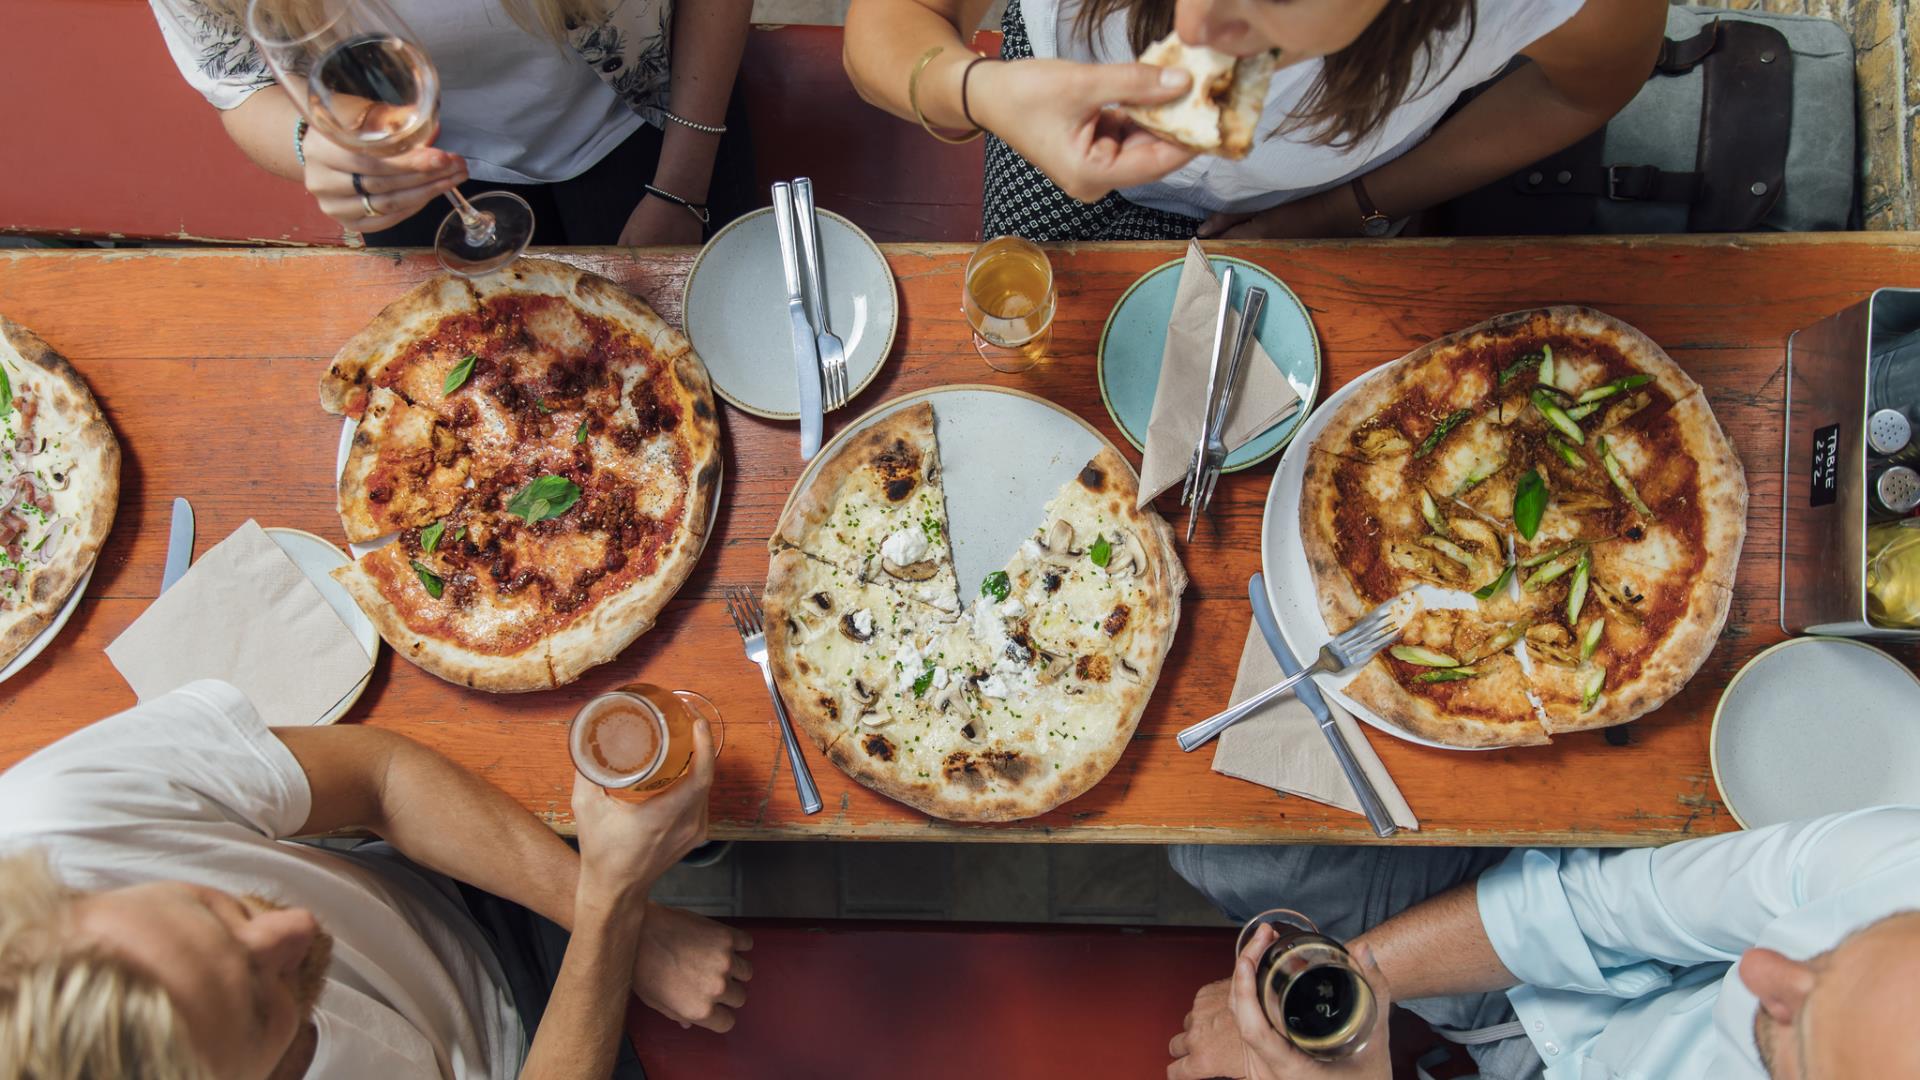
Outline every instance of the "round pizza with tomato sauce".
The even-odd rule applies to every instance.
[[[1308,451],[1299,528],[1330,631],[1343,631],[1374,606],[1416,588],[1426,602],[1398,642],[1359,672],[1345,693],[1394,725],[1447,746],[1482,747],[1543,743],[1556,734],[1626,723],[1666,703],[1699,668],[1724,627],[1745,529],[1747,489],[1742,466],[1697,383],[1640,331],[1596,310],[1566,306],[1505,314],[1429,344],[1373,374],[1336,409]]]
[[[395,301],[339,351],[320,383],[323,408],[358,420],[338,485],[338,508],[348,541],[390,540],[334,572],[396,651],[442,679],[491,692],[520,692],[561,686],[615,656],[648,628],[690,573],[704,545],[721,470],[720,434],[708,374],[685,337],[616,283],[563,263],[526,259],[482,279],[437,276]]]

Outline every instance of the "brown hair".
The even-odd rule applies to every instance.
[[[1349,46],[1323,58],[1321,72],[1296,109],[1273,134],[1310,130],[1309,143],[1345,149],[1376,132],[1391,111],[1422,93],[1433,72],[1435,39],[1465,21],[1469,42],[1477,24],[1476,0],[1392,0]],[[1175,0],[1083,0],[1076,18],[1076,29],[1091,46],[1097,27],[1110,16],[1125,11],[1128,42],[1136,55],[1172,31]]]

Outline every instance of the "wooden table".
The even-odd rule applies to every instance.
[[[1642,845],[1734,828],[1710,777],[1707,731],[1720,690],[1742,662],[1781,637],[1777,607],[1783,348],[1786,334],[1852,304],[1877,285],[1920,285],[1920,238],[1896,234],[1653,240],[1419,241],[1220,245],[1277,272],[1312,310],[1325,351],[1324,393],[1428,340],[1502,311],[1555,302],[1591,303],[1644,329],[1701,382],[1745,463],[1752,494],[1748,534],[1728,628],[1700,675],[1665,708],[1633,725],[1630,745],[1610,746],[1598,732],[1563,737],[1550,747],[1479,753],[1429,750],[1375,733],[1369,736],[1425,827],[1395,842]],[[53,647],[0,690],[0,768],[134,699],[102,651],[157,595],[172,496],[194,502],[201,552],[250,517],[340,537],[331,484],[340,421],[320,411],[315,386],[328,356],[387,302],[434,270],[430,256],[376,252],[179,252],[70,253],[5,251],[0,259],[0,311],[35,329],[77,364],[101,399],[126,449],[120,514],[85,601]],[[810,819],[799,812],[758,674],[745,662],[720,598],[724,585],[764,581],[767,535],[799,469],[796,428],[723,409],[729,461],[724,504],[706,557],[655,628],[618,659],[568,689],[502,698],[452,687],[383,652],[370,688],[348,719],[397,729],[473,768],[562,830],[570,827],[565,723],[583,698],[634,677],[707,692],[730,720],[712,803],[715,836],[1078,841],[1324,842],[1373,840],[1361,818],[1210,773],[1210,753],[1181,754],[1171,734],[1225,705],[1249,618],[1245,582],[1259,568],[1258,537],[1272,464],[1222,479],[1212,514],[1183,555],[1192,577],[1182,627],[1154,701],[1119,766],[1091,792],[1038,819],[1000,827],[949,826],[866,791],[809,750],[827,809]],[[1053,251],[1061,289],[1052,360],[1024,376],[994,374],[971,352],[958,301],[966,247],[897,245],[886,250],[902,289],[903,324],[891,363],[856,404],[863,410],[905,391],[958,382],[992,382],[1033,391],[1075,410],[1120,442],[1095,387],[1093,354],[1105,317],[1129,282],[1179,252],[1173,245],[1086,245]],[[624,283],[676,322],[691,250],[602,250],[564,256]]]

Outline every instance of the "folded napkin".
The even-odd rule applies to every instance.
[[[317,589],[255,521],[250,520],[210,550],[108,647],[106,653],[142,702],[197,679],[214,678],[231,683],[243,691],[269,726],[314,725],[369,672],[372,658]]]
[[[1259,709],[1218,736],[1212,770],[1359,814],[1363,811],[1315,717],[1301,700],[1289,694]],[[1328,698],[1327,705],[1359,765],[1372,782],[1395,823],[1404,829],[1417,830],[1420,825],[1397,787],[1373,751],[1358,721],[1337,703]],[[1239,703],[1287,677],[1256,624],[1250,625],[1229,705]]]
[[[1206,407],[1207,377],[1211,361],[1221,285],[1197,239],[1189,244],[1177,287],[1147,433],[1138,504],[1141,508],[1184,478],[1199,436]],[[1255,337],[1241,366],[1239,385],[1222,432],[1229,454],[1300,408],[1300,398]],[[1230,311],[1226,333],[1229,347],[1238,324],[1239,310]],[[1225,379],[1228,358],[1223,357],[1220,378]],[[1268,296],[1269,305],[1280,302],[1280,297]]]

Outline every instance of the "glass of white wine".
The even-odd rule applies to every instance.
[[[248,5],[248,29],[271,70],[311,126],[338,145],[369,156],[394,157],[429,142],[436,131],[440,100],[438,72],[410,29],[384,0],[306,0],[290,5],[254,0]],[[508,191],[487,192],[469,199],[456,188],[447,193],[455,208],[440,225],[434,251],[445,269],[467,278],[482,275],[510,263],[524,251],[533,236],[534,214],[525,200]]]
[[[974,347],[990,367],[1000,372],[1017,373],[1029,370],[1045,357],[1050,345],[1056,298],[1052,269],[1045,253],[1037,246],[1015,235],[991,238],[976,249],[964,272],[963,311],[973,332]]]

